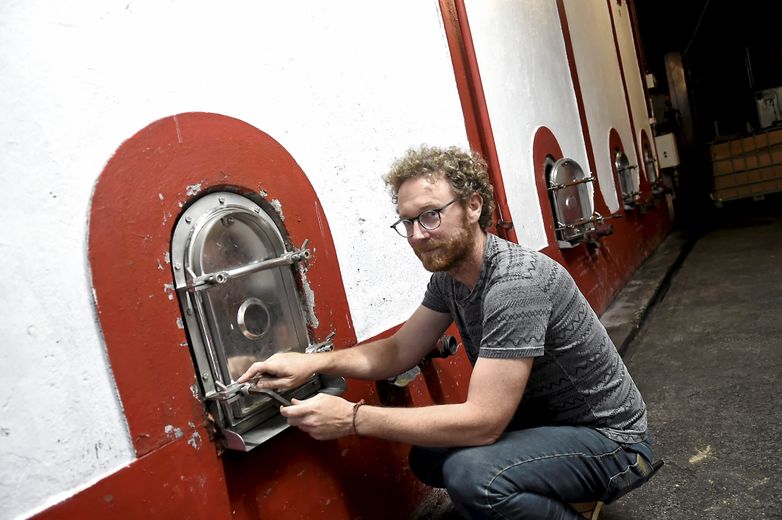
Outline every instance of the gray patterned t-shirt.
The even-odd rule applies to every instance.
[[[487,234],[484,259],[479,279],[472,291],[446,273],[433,273],[422,304],[435,311],[450,314],[457,325],[470,361],[474,364],[478,357],[493,358],[535,357],[533,367],[521,403],[512,423],[513,427],[561,424],[590,426],[623,445],[639,442],[646,438],[647,423],[645,403],[603,326],[567,271],[544,254]]]

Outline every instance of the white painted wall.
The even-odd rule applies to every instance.
[[[617,5],[616,2],[611,2],[619,47],[631,105],[635,134],[639,148],[638,154],[642,157],[642,150],[641,131],[645,130],[650,140],[650,145],[653,146],[653,134],[651,128],[644,87],[642,82],[645,77],[644,71],[640,71],[640,66],[636,52],[631,17],[626,3],[622,1],[622,5]]]
[[[619,211],[620,207],[612,170],[614,155],[609,146],[609,135],[611,128],[615,128],[621,139],[630,164],[638,165],[633,139],[633,130],[631,126],[609,13],[605,0],[566,0],[565,5],[573,48],[595,160],[600,190],[611,213]]]
[[[1,208],[0,258],[5,276],[0,278],[0,336],[3,340],[0,356],[0,518],[22,516],[56,502],[135,458],[94,314],[86,249],[87,218],[92,187],[108,159],[123,141],[153,121],[171,114],[192,111],[216,112],[239,118],[270,134],[291,152],[311,180],[330,222],[358,338],[376,335],[406,318],[419,302],[428,276],[408,248],[388,227],[395,214],[379,177],[404,149],[425,142],[433,145],[468,144],[437,2],[414,0],[391,2],[259,2],[247,0],[219,4],[203,1],[95,0],[67,3],[38,0],[4,0],[0,5],[0,189],[6,196]]]
[[[528,0],[512,2],[501,0],[466,0],[466,5],[502,172],[510,210],[520,243],[539,249],[547,245],[540,205],[535,182],[532,151],[534,133],[541,126],[546,126],[553,132],[565,156],[575,160],[587,171],[588,165],[584,142],[559,19],[554,1]]]

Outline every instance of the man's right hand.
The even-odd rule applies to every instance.
[[[275,354],[264,361],[253,363],[245,373],[240,376],[237,382],[242,383],[259,376],[256,386],[262,389],[289,389],[298,387],[302,385],[315,374],[317,367],[314,358],[318,355],[292,352]]]

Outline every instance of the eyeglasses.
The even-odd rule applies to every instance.
[[[441,223],[441,212],[459,199],[455,198],[442,207],[434,209],[430,209],[422,212],[417,216],[411,219],[400,219],[390,226],[402,237],[409,238],[413,236],[415,220],[422,228],[430,231],[438,228]]]

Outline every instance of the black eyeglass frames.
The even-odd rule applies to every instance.
[[[390,226],[402,237],[409,238],[413,235],[414,223],[417,221],[422,228],[430,231],[438,228],[441,223],[441,212],[458,200],[457,197],[440,208],[436,208],[423,211],[417,216],[411,219],[400,219]]]

